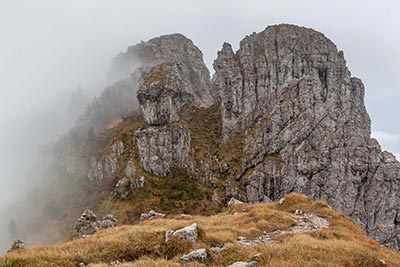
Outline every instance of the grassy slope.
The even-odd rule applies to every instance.
[[[204,247],[208,249],[212,246],[222,245],[226,242],[234,242],[238,236],[244,236],[248,238],[254,238],[260,235],[264,231],[271,231],[279,229],[286,229],[293,225],[292,214],[293,210],[298,209],[314,213],[330,221],[330,227],[324,230],[302,234],[292,234],[279,237],[275,245],[270,246],[260,245],[251,248],[238,245],[233,246],[219,253],[210,255],[206,266],[226,266],[236,261],[248,261],[258,253],[262,253],[258,258],[260,266],[293,267],[321,266],[328,267],[367,267],[400,266],[400,253],[382,247],[376,242],[367,237],[359,227],[349,218],[329,208],[326,203],[319,201],[311,201],[307,197],[296,194],[289,194],[282,206],[276,203],[253,205],[242,204],[233,206],[230,210],[211,216],[170,216],[165,219],[161,219],[143,222],[135,225],[127,225],[102,231],[86,239],[79,239],[51,247],[40,247],[8,253],[0,258],[0,266],[77,266],[80,262],[95,263],[99,266],[110,266],[106,263],[117,260],[135,261],[124,266],[174,266],[180,262],[179,257],[193,248],[184,242],[177,240],[167,243],[163,242],[165,230],[178,228],[197,221],[200,231],[200,239],[195,247]],[[192,263],[187,266],[199,266],[199,263]],[[386,264],[379,261],[384,260]]]

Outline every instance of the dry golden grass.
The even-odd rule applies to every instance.
[[[331,209],[326,203],[319,201],[311,201],[307,197],[296,194],[289,194],[282,205],[275,203],[252,205],[243,204],[235,205],[228,211],[212,216],[170,216],[165,219],[150,220],[134,225],[127,225],[99,232],[88,238],[76,240],[51,247],[40,247],[8,253],[0,258],[0,266],[77,266],[80,262],[94,263],[99,267],[110,266],[110,262],[117,260],[130,262],[120,266],[177,266],[181,255],[190,251],[193,247],[182,241],[174,240],[168,243],[164,243],[164,234],[166,230],[179,228],[197,222],[200,232],[199,240],[194,248],[206,248],[211,256],[205,264],[209,266],[226,266],[236,261],[250,261],[255,254],[262,253],[258,258],[259,266],[278,267],[380,267],[387,266],[396,267],[400,266],[400,253],[382,247],[376,242],[367,237],[359,227],[349,218]],[[234,242],[238,236],[244,236],[250,239],[259,236],[264,231],[273,231],[279,229],[286,229],[294,224],[292,212],[297,209],[312,212],[324,218],[329,221],[330,227],[326,229],[302,234],[291,234],[280,236],[274,245],[260,245],[253,247],[246,247],[236,244],[219,253],[211,253],[209,248],[216,245],[220,246],[227,242]],[[187,266],[201,266],[197,263],[188,263]]]

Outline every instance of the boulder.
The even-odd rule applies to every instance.
[[[196,261],[200,262],[204,262],[207,258],[207,254],[206,249],[202,248],[201,248],[193,251],[188,254],[183,255],[181,258],[181,260],[187,261],[190,262]]]
[[[228,203],[227,203],[229,207],[236,204],[241,204],[245,203],[241,201],[234,198],[231,198]]]
[[[194,245],[197,241],[198,237],[198,233],[197,224],[195,223],[192,224],[176,231],[170,230],[167,231],[165,237],[165,241],[167,242],[169,241],[171,237],[181,239],[191,243]]]
[[[254,261],[248,262],[243,262],[239,261],[241,262],[236,262],[226,267],[257,267],[258,265],[258,263]]]
[[[15,250],[21,249],[25,249],[25,245],[23,241],[21,240],[14,240],[14,241],[11,248],[6,252],[9,252]]]

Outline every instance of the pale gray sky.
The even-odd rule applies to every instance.
[[[80,85],[85,89],[101,88],[106,81],[105,76],[110,59],[121,51],[141,40],[145,40],[163,34],[180,32],[192,39],[203,51],[207,65],[211,67],[212,63],[223,42],[228,41],[237,49],[240,40],[247,34],[263,30],[268,25],[280,23],[291,23],[313,28],[326,34],[344,52],[350,69],[354,75],[362,78],[366,86],[366,102],[373,124],[373,129],[384,148],[400,154],[400,128],[398,117],[400,110],[400,91],[397,73],[400,68],[400,20],[398,15],[400,1],[341,0],[329,1],[303,0],[254,0],[250,1],[226,0],[203,0],[199,1],[177,0],[148,0],[144,1],[124,0],[0,0],[0,171],[0,202],[5,202],[15,195],[15,190],[27,184],[23,178],[24,172],[32,162],[35,150],[49,139],[53,139],[72,124],[64,115],[66,103],[62,103],[65,92]]]

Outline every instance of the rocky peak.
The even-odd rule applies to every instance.
[[[151,63],[141,68],[141,75],[139,82],[138,98],[142,109],[144,118],[150,127],[135,132],[135,138],[139,152],[140,164],[145,170],[160,176],[166,176],[172,168],[184,168],[188,163],[188,158],[191,150],[190,143],[191,138],[186,124],[183,123],[177,127],[170,124],[180,120],[181,109],[186,106],[208,107],[214,101],[210,91],[212,87],[208,71],[203,61],[201,51],[187,38],[179,34],[174,34],[153,39],[146,43],[140,44],[134,47],[142,58],[151,55]]]
[[[399,162],[382,151],[376,141],[370,138],[371,130],[370,120],[364,105],[364,87],[360,79],[351,76],[343,55],[329,39],[314,30],[291,25],[276,25],[246,37],[241,41],[239,50],[234,53],[229,44],[224,44],[214,63],[216,73],[213,79],[220,91],[223,142],[228,144],[233,137],[242,134],[244,139],[242,162],[242,170],[234,178],[245,189],[247,202],[261,202],[269,199],[276,200],[293,191],[305,194],[314,198],[327,200],[333,207],[351,216],[373,237],[385,245],[399,248],[400,229],[398,220],[400,196],[397,192],[399,188],[400,166]]]
[[[319,84],[319,90],[314,96],[324,101],[337,95],[349,93],[342,89],[350,83],[350,73],[347,69],[342,52],[339,52],[334,44],[322,34],[310,29],[289,25],[277,25],[266,28],[264,31],[246,36],[240,43],[240,49],[234,54],[230,44],[225,43],[214,63],[215,72],[214,81],[219,89],[221,99],[222,115],[224,120],[223,131],[223,138],[225,142],[233,136],[244,130],[271,110],[282,94],[282,89],[288,82],[308,76],[314,78]]]
[[[131,61],[133,66],[137,67],[137,62],[141,63],[140,71],[147,73],[152,67],[161,63],[166,62],[173,64],[175,63],[179,65],[179,73],[182,79],[190,82],[194,91],[201,100],[200,104],[204,106],[209,106],[214,102],[212,92],[211,93],[212,85],[210,78],[210,73],[203,60],[203,55],[199,48],[194,45],[192,41],[181,34],[171,34],[154,38],[146,42],[142,42],[134,46],[128,48],[127,52],[119,56],[119,60],[124,59],[127,61]]]

